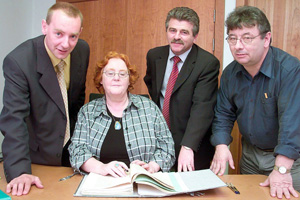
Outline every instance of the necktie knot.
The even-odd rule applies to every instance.
[[[63,72],[65,64],[65,62],[66,61],[62,60],[57,64],[57,68],[58,72],[59,73]]]
[[[176,64],[182,60],[177,56],[174,56],[173,58],[173,62],[174,62],[173,66],[176,65],[178,65]]]

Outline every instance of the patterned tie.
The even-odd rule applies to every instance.
[[[67,121],[66,128],[65,136],[64,141],[64,146],[68,141],[70,137],[70,127],[69,118],[68,105],[68,101],[66,85],[64,75],[64,69],[65,63],[62,59],[58,65],[57,63],[57,77],[61,91],[64,102],[64,103],[66,114]]]
[[[174,56],[173,59],[173,68],[170,76],[168,82],[166,90],[163,104],[163,108],[162,112],[165,119],[170,129],[169,111],[169,107],[170,99],[176,80],[178,76],[178,68],[177,63],[181,61],[179,57],[178,56]]]

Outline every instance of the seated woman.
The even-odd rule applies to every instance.
[[[103,61],[97,63],[97,67],[94,79],[96,87],[100,93],[104,92],[105,96],[90,102],[82,107],[78,114],[78,118],[73,136],[70,141],[72,141],[68,149],[70,153],[70,162],[73,168],[79,171],[92,172],[104,175],[110,174],[115,177],[125,176],[130,163],[134,163],[141,166],[151,173],[161,170],[165,172],[170,170],[175,161],[174,142],[164,118],[156,104],[147,98],[129,93],[138,77],[135,66],[131,65],[127,56],[116,52],[109,52],[105,57]]]

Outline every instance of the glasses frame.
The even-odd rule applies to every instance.
[[[112,78],[114,78],[116,74],[117,74],[119,78],[124,79],[128,77],[130,75],[129,72],[128,72],[123,75],[127,75],[123,77],[121,75],[120,77],[120,72],[118,73],[114,71],[103,71],[103,75],[104,73],[107,77]],[[111,76],[106,73],[111,72],[113,73],[113,76]]]
[[[247,44],[248,45],[252,44],[253,39],[255,39],[255,38],[264,34],[266,33],[259,33],[261,34],[252,37],[248,36],[246,36],[244,37],[249,37],[250,41],[249,43],[245,42],[244,41],[243,37],[245,36],[242,36],[242,37],[238,39],[238,37],[235,42],[236,43],[232,43],[228,40],[230,36],[227,36],[226,39],[229,45],[233,46],[236,45],[238,40],[241,40],[239,41],[243,44]]]

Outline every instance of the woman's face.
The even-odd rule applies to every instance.
[[[101,84],[102,84],[106,94],[109,95],[115,95],[120,96],[127,94],[128,87],[130,83],[129,82],[129,78],[128,69],[125,63],[122,59],[117,58],[113,58],[108,61],[108,62],[103,71],[102,79]]]

